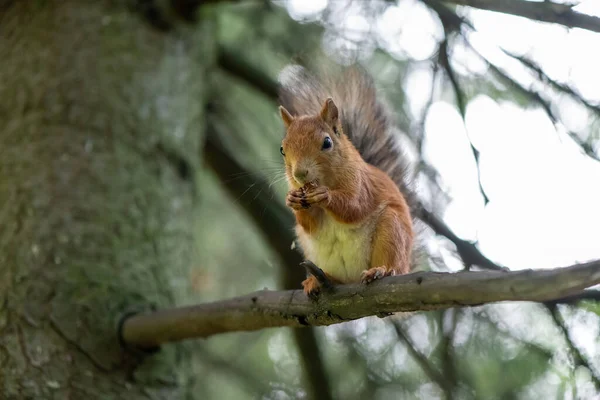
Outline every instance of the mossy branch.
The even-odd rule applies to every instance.
[[[568,267],[545,270],[528,270],[513,272],[488,271],[448,273],[418,272],[406,275],[389,277],[369,285],[355,284],[337,286],[316,301],[310,300],[301,290],[279,291],[264,290],[239,297],[205,304],[157,311],[152,313],[133,315],[123,322],[120,334],[124,343],[141,348],[152,348],[165,343],[194,338],[202,338],[227,332],[252,331],[273,327],[326,326],[370,316],[389,313],[443,309],[451,307],[466,307],[505,301],[555,302],[564,297],[570,298],[586,288],[600,283],[600,260]]]

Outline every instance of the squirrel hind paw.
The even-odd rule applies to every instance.
[[[321,287],[320,288],[320,283],[318,281],[315,277],[311,275],[306,279],[302,282],[303,289],[305,294],[310,298],[314,300],[315,299],[317,298],[320,293]]]
[[[361,275],[361,282],[365,284],[368,284],[378,279],[380,279],[388,275],[388,273],[385,266],[380,266],[382,267],[375,267],[368,270],[363,271]]]

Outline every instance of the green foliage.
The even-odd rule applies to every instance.
[[[600,316],[600,305],[597,301],[593,301],[587,300],[589,301],[583,301],[578,304],[578,308],[579,307],[584,310],[591,312],[599,316]]]

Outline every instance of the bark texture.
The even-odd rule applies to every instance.
[[[188,278],[187,269],[193,256],[193,213],[198,194],[194,187],[194,173],[199,167],[206,79],[202,79],[215,58],[211,24],[201,22],[193,27],[178,25],[167,33],[152,26],[131,2],[113,0],[91,1],[83,0],[6,1],[0,5],[0,250],[0,399],[101,399],[182,398],[188,381],[184,364],[192,362],[190,353],[176,346],[145,359],[142,364],[122,352],[116,336],[116,326],[123,312],[151,304],[160,307],[182,304],[187,294]]]

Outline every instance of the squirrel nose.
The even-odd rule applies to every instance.
[[[294,172],[294,177],[297,182],[301,184],[305,184],[305,180],[308,174],[308,170],[306,169],[296,169]]]

